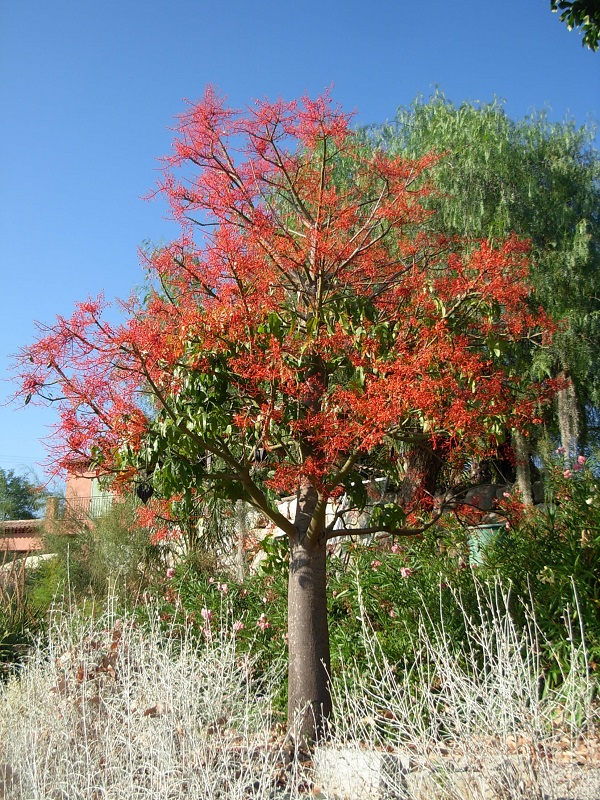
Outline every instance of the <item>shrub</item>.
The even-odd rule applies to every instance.
[[[510,586],[512,595],[511,612],[520,623],[524,623],[523,608],[525,603],[533,609],[541,632],[544,657],[544,678],[547,685],[554,688],[562,682],[573,642],[586,646],[590,670],[598,671],[600,663],[600,493],[597,480],[598,464],[594,458],[564,459],[559,451],[547,463],[545,473],[546,504],[524,514],[517,525],[509,518],[508,527],[487,550],[483,575],[498,575],[506,586]]]
[[[4,678],[14,665],[21,661],[28,647],[42,627],[45,608],[35,604],[26,592],[26,559],[14,556],[10,561],[6,552],[0,563],[0,678]]]
[[[45,550],[56,554],[56,558],[41,565],[29,580],[29,592],[34,599],[46,604],[67,594],[76,602],[86,599],[101,604],[109,592],[118,603],[130,606],[154,578],[161,567],[159,551],[151,545],[148,531],[137,524],[134,501],[126,500],[114,504],[107,514],[92,523],[80,523],[73,534],[47,534],[45,541]]]
[[[257,687],[254,682],[252,658],[238,658],[230,636],[220,635],[201,644],[187,636],[174,638],[154,624],[143,630],[129,617],[119,618],[109,613],[93,622],[74,612],[66,616],[60,614],[53,616],[46,645],[36,650],[25,668],[0,691],[0,787],[2,796],[13,800],[37,797],[91,798],[95,797],[148,798],[176,798],[271,797],[278,785],[283,757],[273,736],[270,694],[278,675],[274,672]]]

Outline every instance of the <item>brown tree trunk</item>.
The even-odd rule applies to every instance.
[[[529,440],[519,431],[513,428],[512,437],[515,455],[516,482],[520,493],[522,502],[526,506],[533,506],[532,482],[531,477]]]
[[[409,507],[414,503],[421,500],[423,495],[433,497],[435,491],[437,479],[443,462],[439,453],[429,444],[423,446],[415,445],[404,456],[405,475],[400,490],[400,496],[402,504]]]
[[[574,384],[572,379],[564,370],[559,377],[566,381],[566,385],[557,392],[557,405],[559,428],[561,441],[561,445],[564,449],[567,457],[573,457],[577,455],[579,450],[580,427],[581,429],[579,406]]]
[[[330,655],[326,589],[326,547],[324,541],[308,542],[306,532],[315,504],[316,494],[312,490],[299,493],[295,524],[298,531],[297,535],[290,538],[290,553],[288,595],[288,635],[289,657],[288,702],[288,725],[294,739],[314,741],[326,733],[327,722],[331,713],[331,699],[329,682],[330,666]]]

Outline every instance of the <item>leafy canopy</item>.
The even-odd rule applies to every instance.
[[[104,300],[81,302],[72,317],[41,328],[40,340],[24,350],[20,360],[23,397],[58,403],[60,416],[53,459],[56,468],[67,468],[73,458],[85,458],[124,481],[142,481],[160,497],[192,503],[211,494],[252,503],[292,536],[294,526],[277,511],[274,498],[309,483],[320,500],[307,537],[331,535],[323,520],[326,500],[345,491],[359,506],[366,466],[379,453],[378,470],[400,482],[400,462],[387,454],[395,442],[433,441],[455,459],[496,446],[509,419],[524,427],[533,415],[541,391],[502,357],[510,343],[524,339],[539,344],[548,320],[531,305],[526,244],[513,237],[491,244],[484,240],[466,249],[457,238],[432,231],[426,175],[439,159],[427,153],[414,159],[367,147],[349,130],[349,118],[325,96],[291,103],[259,101],[245,111],[231,110],[211,87],[182,117],[159,187],[182,231],[178,240],[144,255],[151,288],[143,301],[133,297],[125,306],[127,321],[115,326],[103,318]],[[386,509],[373,523],[378,530],[400,530],[404,518],[398,509]]]
[[[570,32],[574,28],[581,28],[583,33],[582,46],[586,46],[593,51],[597,51],[600,39],[600,5],[597,0],[551,0],[551,10],[555,12],[561,10],[560,21],[565,22]]]
[[[535,113],[515,122],[506,113],[502,103],[453,105],[440,91],[427,100],[418,97],[410,107],[399,109],[395,122],[370,127],[364,135],[374,148],[384,148],[392,154],[415,158],[432,151],[444,155],[431,177],[436,190],[426,201],[436,213],[429,222],[435,230],[464,238],[500,240],[513,233],[531,241],[531,280],[539,303],[559,326],[550,349],[538,350],[526,356],[533,374],[557,374],[566,369],[575,380],[582,405],[600,405],[600,303],[600,158],[594,146],[595,129],[588,126],[578,127],[571,121],[552,123],[545,113]]]
[[[26,477],[18,475],[12,470],[4,470],[0,468],[0,521],[30,519],[37,517],[43,497],[43,494],[38,486],[30,482]]]

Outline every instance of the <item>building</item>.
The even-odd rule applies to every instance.
[[[0,521],[0,552],[25,553],[41,549],[43,535],[51,525],[53,532],[73,533],[74,524],[91,524],[109,510],[113,501],[113,496],[101,488],[95,471],[90,471],[87,464],[78,463],[68,472],[64,498],[48,497],[46,504],[46,513],[44,519]]]
[[[102,516],[112,507],[113,495],[101,488],[96,471],[90,471],[86,463],[78,463],[67,474],[64,503],[59,504],[57,516],[61,519],[78,520],[84,521],[97,519]]]
[[[41,519],[32,519],[28,520],[13,520],[0,522],[0,554],[3,552],[24,553],[40,549],[43,533],[45,520]],[[3,557],[0,555],[0,563]]]

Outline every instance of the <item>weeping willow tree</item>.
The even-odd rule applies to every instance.
[[[400,108],[394,121],[365,130],[366,141],[415,158],[431,150],[444,154],[434,173],[434,180],[439,192],[428,200],[438,211],[430,223],[449,234],[476,239],[502,239],[512,232],[532,241],[532,278],[539,301],[560,327],[549,350],[523,348],[508,355],[518,370],[526,369],[535,377],[546,375],[562,379],[553,414],[546,424],[568,454],[573,456],[598,438],[598,409],[600,405],[600,158],[593,144],[595,131],[588,125],[579,127],[571,120],[555,123],[543,111],[515,121],[507,116],[502,102],[454,105],[439,91],[427,100],[419,98],[408,108]],[[512,431],[512,441],[522,467],[517,476],[526,501],[530,501],[527,452],[536,434],[527,439]]]

